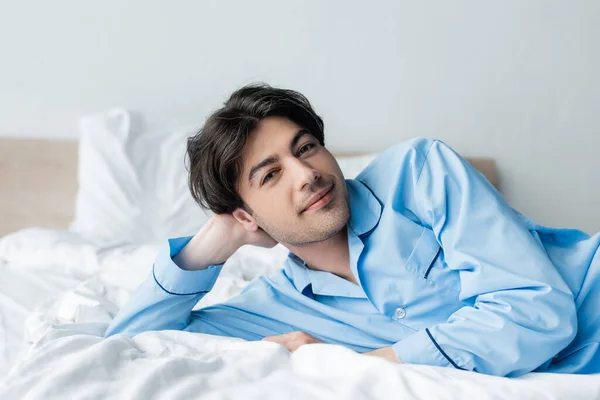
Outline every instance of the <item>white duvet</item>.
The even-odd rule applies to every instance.
[[[465,399],[600,399],[600,375],[585,376],[532,373],[517,379],[498,378],[447,368],[394,364],[378,358],[361,355],[343,347],[323,344],[307,345],[292,354],[279,345],[268,342],[248,342],[238,339],[174,331],[145,332],[132,339],[120,334],[103,340],[102,335],[113,315],[150,271],[158,246],[154,244],[98,249],[67,232],[33,229],[0,241],[0,374],[0,399],[86,399],[123,398],[127,399],[252,398],[369,399],[407,398],[412,399]],[[271,251],[247,247],[241,249],[226,265],[213,291],[197,307],[221,301],[236,294],[256,275],[271,272],[280,265],[286,249],[276,248]]]

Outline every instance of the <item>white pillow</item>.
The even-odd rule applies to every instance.
[[[158,132],[160,144],[152,154],[151,162],[156,166],[156,173],[146,179],[152,184],[147,185],[147,195],[154,200],[153,208],[146,208],[151,214],[147,217],[152,219],[155,238],[161,240],[169,238],[195,234],[213,213],[204,210],[196,203],[191,195],[188,185],[189,174],[185,166],[187,138],[195,134],[196,127],[185,127],[181,126],[173,127],[158,123],[151,129]],[[153,146],[149,142],[148,147]]]
[[[346,179],[353,179],[365,168],[377,157],[379,153],[370,153],[365,155],[355,156],[335,157]]]
[[[80,131],[78,177],[79,184],[76,202],[75,216],[69,228],[93,243],[102,247],[121,244],[157,243],[167,238],[195,234],[209,217],[193,200],[187,186],[188,174],[184,166],[186,141],[191,132],[183,129],[173,130],[158,124],[150,126],[137,114],[121,109],[113,109],[106,112],[83,117],[80,122]]]

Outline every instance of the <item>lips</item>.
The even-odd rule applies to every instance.
[[[302,211],[303,212],[317,202],[333,189],[333,183],[330,187],[322,189],[316,193],[311,197]]]

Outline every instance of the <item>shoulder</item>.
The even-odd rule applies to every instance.
[[[407,155],[413,152],[419,152],[425,155],[428,151],[431,146],[435,143],[441,143],[441,141],[433,138],[423,137],[416,137],[409,140],[402,142],[396,144],[390,147],[381,154],[384,155],[388,154],[399,155]]]
[[[390,193],[398,193],[399,190],[407,188],[416,182],[427,158],[428,153],[433,145],[441,142],[435,139],[423,137],[419,137],[393,145],[377,156],[356,178],[372,190],[379,199],[388,198]]]
[[[377,174],[383,171],[396,170],[401,167],[418,167],[423,163],[431,146],[435,143],[441,143],[439,140],[429,138],[419,137],[393,145],[382,152],[357,176],[358,180],[370,178],[374,173]]]

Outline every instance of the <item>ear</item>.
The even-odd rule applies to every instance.
[[[259,227],[257,224],[255,219],[246,211],[241,208],[237,208],[232,212],[232,216],[241,224],[242,224],[247,231],[251,232],[255,232]]]

